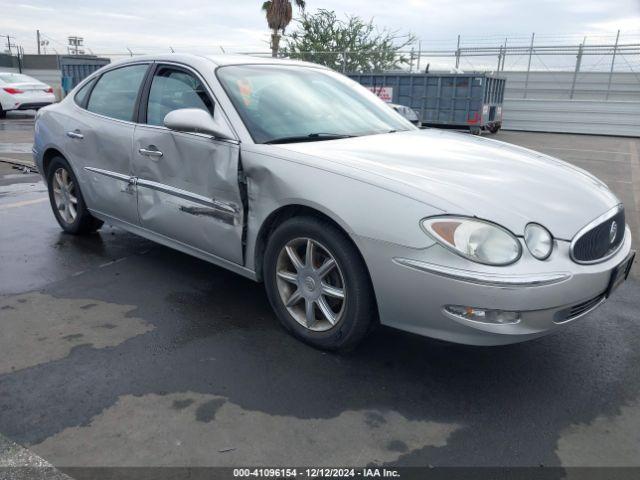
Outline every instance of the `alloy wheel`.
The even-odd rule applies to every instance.
[[[72,178],[66,169],[61,167],[56,170],[53,177],[53,184],[52,186],[56,209],[58,210],[60,217],[65,222],[69,224],[73,224],[77,216],[77,209],[78,199],[76,193],[76,188]]]
[[[291,316],[300,324],[309,330],[321,332],[329,330],[338,324],[343,316],[347,299],[344,277],[336,260],[329,250],[317,241],[309,238],[297,238],[288,242],[281,250],[278,256],[276,268],[276,282],[281,299]]]

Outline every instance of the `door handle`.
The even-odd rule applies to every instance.
[[[141,148],[138,150],[141,155],[159,158],[163,156],[162,152],[158,150],[152,150],[144,148]]]
[[[67,136],[71,138],[78,139],[83,139],[84,137],[80,132],[79,130],[74,130],[76,131],[70,131],[66,133]]]

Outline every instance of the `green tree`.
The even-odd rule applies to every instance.
[[[366,21],[356,16],[346,16],[345,20],[338,19],[334,11],[320,9],[312,14],[303,11],[296,30],[287,37],[284,53],[291,58],[300,59],[324,65],[339,71],[354,72],[376,72],[400,68],[411,60],[400,51],[414,44],[417,38],[412,34],[405,34],[385,29],[380,30],[374,24],[373,19]]]
[[[263,3],[262,10],[265,14],[268,25],[272,32],[271,41],[272,56],[276,58],[278,54],[280,38],[284,33],[286,28],[292,20],[292,4],[291,0],[268,0]],[[297,7],[304,13],[305,4],[305,0],[294,0]]]

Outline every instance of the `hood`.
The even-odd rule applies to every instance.
[[[521,236],[527,223],[536,221],[549,229],[555,238],[569,240],[585,225],[619,203],[607,186],[589,173],[560,160],[528,149],[497,141],[455,132],[428,129],[337,140],[277,145],[281,148],[314,157],[323,163],[334,162],[353,168],[354,174],[377,179],[376,183],[395,189],[447,213],[474,216],[500,224]]]

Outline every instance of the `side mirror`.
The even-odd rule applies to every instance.
[[[207,134],[220,139],[234,139],[235,137],[227,125],[214,119],[207,111],[195,108],[188,108],[174,110],[168,113],[164,119],[164,126],[172,130],[182,132]]]

